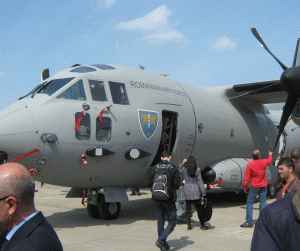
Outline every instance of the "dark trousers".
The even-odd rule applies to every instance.
[[[198,217],[200,219],[201,208],[200,203],[200,199],[198,200],[186,200],[186,215],[191,215],[191,206],[193,202],[194,204],[194,205],[197,211]],[[200,221],[200,224],[203,225],[204,225],[204,222]]]
[[[158,240],[163,243],[165,242],[167,238],[175,228],[177,221],[177,215],[176,206],[174,201],[155,201],[156,205],[157,220],[158,232]],[[164,228],[165,220],[165,215],[167,215],[168,220],[168,224],[166,228]]]

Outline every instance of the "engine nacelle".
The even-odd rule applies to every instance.
[[[216,172],[210,167],[208,167],[204,169],[201,173],[202,178],[204,183],[209,184],[214,182],[216,178]]]
[[[234,158],[232,159],[228,159],[215,164],[215,165],[211,166],[214,171],[215,171],[216,175],[216,179],[218,182],[221,178],[223,180],[222,181],[219,186],[219,187],[227,189],[232,189],[234,190],[243,189],[243,182],[246,169],[247,165],[252,159]],[[278,169],[278,168],[273,165],[271,165],[267,167],[266,173],[266,177],[268,181],[268,184],[274,184],[276,180]]]
[[[297,104],[296,104],[292,112],[292,116],[293,116],[292,118],[295,124],[298,124],[296,125],[300,126],[300,103],[299,103]]]

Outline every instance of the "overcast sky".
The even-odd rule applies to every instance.
[[[250,30],[252,26],[256,28],[272,52],[288,67],[292,65],[297,40],[300,35],[300,1],[254,0],[203,0],[178,1],[174,0],[159,1],[123,0],[79,0],[73,1],[51,0],[0,0],[0,109],[6,107],[28,92],[41,81],[41,73],[44,68],[49,68],[52,75],[76,63],[82,64],[109,63],[138,67],[142,64],[149,71],[156,73],[169,73],[171,78],[196,86],[203,87],[253,82],[280,78],[282,70],[278,63],[258,44]]]

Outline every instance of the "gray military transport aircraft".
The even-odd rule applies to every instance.
[[[148,187],[149,167],[160,161],[160,155],[163,150],[170,150],[173,154],[172,162],[177,165],[185,158],[194,155],[201,170],[204,182],[212,187],[217,186],[233,189],[243,189],[243,177],[247,163],[251,160],[251,151],[259,148],[264,157],[273,148],[275,160],[278,152],[277,143],[293,110],[293,120],[299,124],[300,115],[297,101],[300,97],[299,84],[300,68],[297,48],[293,67],[288,69],[273,55],[253,27],[252,32],[264,47],[280,64],[284,70],[280,80],[206,88],[199,88],[167,78],[165,74],[154,74],[141,69],[109,64],[75,65],[50,77],[48,68],[42,72],[42,82],[26,95],[0,113],[0,136],[1,148],[9,154],[11,161],[16,161],[26,166],[38,181],[55,185],[72,187],[68,197],[79,195],[86,201],[89,215],[95,218],[114,219],[118,217],[121,207],[120,202],[128,201],[125,187]],[[283,102],[287,99],[278,130],[269,117],[269,113],[264,104]],[[269,197],[275,197],[274,185],[277,172],[277,167],[270,165],[267,172]]]

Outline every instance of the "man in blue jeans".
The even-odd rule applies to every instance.
[[[267,166],[271,165],[273,160],[272,156],[272,152],[269,152],[269,159],[260,159],[260,150],[254,150],[252,154],[253,158],[253,161],[249,162],[247,166],[244,178],[244,190],[247,194],[247,188],[251,179],[251,184],[247,199],[246,212],[246,222],[239,226],[244,227],[253,227],[253,218],[252,220],[253,212],[253,205],[257,196],[260,195],[260,204],[259,208],[260,212],[266,207],[267,194],[267,185],[268,183],[266,177],[266,170]]]
[[[156,206],[157,221],[158,231],[158,238],[155,245],[164,251],[171,249],[167,242],[167,238],[175,228],[177,221],[177,214],[175,202],[176,202],[176,190],[181,186],[181,180],[178,168],[170,163],[172,156],[169,151],[163,151],[161,157],[162,162],[156,165],[151,167],[150,171],[151,179],[151,185],[153,185],[154,178],[157,173],[163,173],[165,172],[168,178],[168,194],[169,198],[165,200],[161,200],[152,194],[152,198],[155,202]],[[165,215],[167,215],[168,220],[168,224],[166,228],[164,228],[165,220]]]

